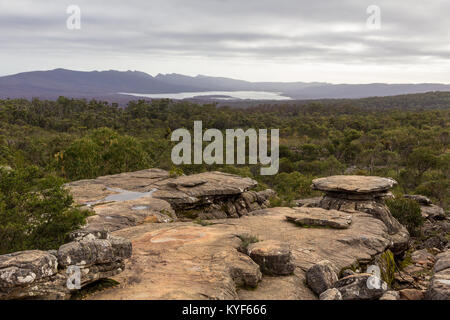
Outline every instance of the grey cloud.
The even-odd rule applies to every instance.
[[[12,56],[19,50],[46,52],[51,56],[52,51],[69,51],[81,57],[101,57],[101,53],[114,51],[123,55],[143,54],[179,57],[185,55],[228,57],[246,57],[250,59],[302,59],[306,61],[348,63],[417,63],[425,57],[433,57],[437,59],[450,60],[450,25],[448,17],[450,6],[448,1],[435,0],[424,2],[420,0],[405,1],[375,0],[308,1],[268,0],[174,0],[126,1],[72,0],[82,8],[82,30],[69,32],[65,27],[66,14],[65,9],[71,2],[54,0],[36,1],[15,0],[15,6],[8,1],[0,0],[0,39],[2,50]],[[372,4],[380,5],[382,15],[382,30],[367,30],[365,23],[367,17],[366,8]]]

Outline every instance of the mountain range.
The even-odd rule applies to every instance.
[[[322,82],[252,82],[227,78],[199,75],[194,77],[178,74],[160,74],[153,76],[143,72],[135,71],[92,71],[88,72],[63,69],[56,69],[47,71],[33,71],[0,77],[0,98],[28,98],[55,99],[61,96],[77,98],[94,98],[112,100],[136,99],[137,98],[122,93],[157,94],[191,92],[224,91],[255,91],[278,92],[282,95],[295,100],[341,98],[359,98],[381,96],[388,96],[436,91],[450,91],[450,85],[435,83],[405,84],[388,84],[384,83],[362,84],[334,84]]]

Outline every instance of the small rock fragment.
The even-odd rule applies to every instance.
[[[335,268],[329,260],[323,260],[314,265],[306,271],[306,283],[315,293],[319,295],[328,289],[333,287],[334,283],[338,281],[338,277],[335,271]]]

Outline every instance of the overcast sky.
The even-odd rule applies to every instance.
[[[450,83],[450,0],[444,0],[368,0],[305,0],[107,0],[0,0],[0,76],[24,71],[63,68],[78,70],[140,70],[154,75],[161,73],[201,74],[230,77],[254,81],[323,81],[335,83],[365,83],[376,82],[399,83],[439,82]],[[81,30],[69,30],[65,23],[69,16],[66,12],[68,5],[78,5],[81,11]],[[371,15],[366,12],[369,5],[377,5],[381,11],[381,29],[368,28],[366,21]]]

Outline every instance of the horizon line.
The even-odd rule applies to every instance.
[[[34,70],[24,71],[8,74],[0,74],[0,78],[5,77],[12,76],[20,74],[36,72],[47,72],[59,70],[63,70],[77,72],[83,72],[87,73],[96,72],[110,72],[112,71],[125,73],[126,72],[135,72],[144,73],[154,78],[155,78],[159,75],[177,75],[195,78],[200,77],[221,78],[239,81],[243,81],[251,83],[299,83],[312,84],[314,83],[328,85],[371,85],[375,84],[398,85],[414,85],[429,84],[450,85],[450,83],[438,82],[334,82],[312,81],[304,81],[300,80],[290,81],[252,81],[248,80],[229,77],[218,75],[211,75],[199,74],[193,75],[174,72],[166,73],[158,73],[154,75],[145,71],[135,70],[130,69],[126,70],[115,69],[101,70],[96,69],[84,70],[66,69],[68,68],[56,67],[58,68],[48,69]]]

